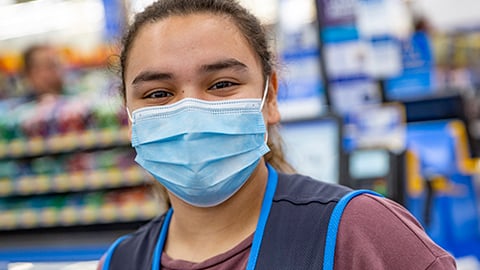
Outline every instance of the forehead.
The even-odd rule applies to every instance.
[[[44,48],[40,48],[34,51],[31,56],[32,63],[40,63],[52,61],[57,61],[57,60],[59,57],[56,52],[53,48],[46,47]]]
[[[35,57],[44,56],[53,55],[55,54],[55,50],[53,48],[49,47],[40,47],[33,51],[32,56],[37,56]]]
[[[196,61],[209,61],[213,58],[226,57],[239,57],[248,63],[249,62],[255,65],[259,65],[259,60],[255,52],[243,34],[231,19],[226,16],[217,15],[206,13],[201,13],[182,16],[171,16],[161,20],[147,24],[140,28],[132,44],[127,60],[126,71],[133,68],[138,68],[138,65],[147,65],[192,63]]]

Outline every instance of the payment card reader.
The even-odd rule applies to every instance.
[[[347,172],[342,184],[346,185],[354,189],[368,189],[381,194],[402,204],[404,203],[405,169],[405,152],[397,153],[384,148],[374,148],[370,149],[356,149],[347,154],[346,163]]]

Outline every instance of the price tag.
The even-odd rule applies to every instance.
[[[98,211],[95,207],[91,205],[84,206],[81,210],[82,223],[85,224],[92,224],[96,222],[98,218]]]
[[[8,211],[4,211],[0,212],[0,228],[5,229],[12,229],[16,227],[17,225],[17,220],[16,211],[10,211],[12,210]]]
[[[60,174],[56,176],[53,181],[53,189],[59,192],[63,192],[68,190],[69,188],[69,175],[65,174]]]
[[[118,212],[119,211],[117,207],[115,205],[111,204],[107,204],[103,206],[102,206],[100,210],[100,217],[102,221],[108,223],[108,222],[112,222],[117,220]]]
[[[85,174],[85,178],[86,186],[91,189],[97,189],[105,186],[104,177],[104,173],[100,171],[92,171]]]
[[[45,193],[52,189],[52,184],[50,180],[51,178],[46,175],[41,175],[37,177],[36,178],[36,193]]]
[[[26,195],[27,194],[31,194],[36,188],[36,178],[34,177],[23,177],[16,180],[16,189],[18,193]]]
[[[106,171],[106,179],[104,179],[113,186],[118,186],[122,183],[123,179],[123,177],[119,169],[108,169],[110,170]]]
[[[143,183],[146,176],[143,170],[137,167],[137,166],[133,166],[124,171],[124,178],[126,182],[130,184],[134,184]]]
[[[80,141],[83,147],[88,148],[92,147],[96,144],[97,140],[97,134],[95,131],[91,130],[88,130],[86,131],[80,135]]]
[[[44,139],[40,137],[34,137],[28,141],[28,148],[30,153],[34,155],[36,155],[40,154],[45,151],[45,146]]]
[[[139,208],[142,208],[143,206],[144,205],[141,206],[137,203],[133,201],[129,202],[128,202],[122,205],[120,213],[122,220],[127,221],[132,221],[139,217],[138,211],[139,213]]]
[[[87,182],[86,184],[85,178],[85,174],[80,172],[77,172],[70,174],[69,184],[69,188],[72,190],[76,190],[76,191],[80,190],[85,189]]]
[[[60,220],[63,225],[73,225],[77,223],[78,223],[78,218],[79,210],[75,207],[71,206],[67,206],[60,210]]]
[[[3,141],[1,142],[0,143],[0,157],[5,157],[3,156],[7,155],[8,151],[8,143]]]
[[[16,140],[12,140],[10,144],[9,145],[9,154],[13,156],[17,157],[25,153],[26,142],[22,140],[18,139]]]
[[[22,210],[19,214],[20,226],[24,227],[25,228],[32,228],[38,225],[39,221],[39,219],[35,210],[36,209],[24,209],[26,210]]]
[[[57,208],[51,207],[45,207],[47,208],[43,208],[40,213],[40,221],[43,226],[47,227],[51,227],[57,224],[58,224],[58,213],[56,209]]]
[[[3,179],[0,179],[0,196],[4,196],[12,194],[13,190],[13,181],[7,178]]]
[[[79,137],[77,134],[73,133],[68,133],[63,136],[64,143],[64,148],[61,150],[72,150],[79,147],[79,143],[78,139]]]
[[[54,136],[49,139],[47,143],[48,145],[48,150],[51,152],[58,152],[66,149],[66,141],[64,136]]]

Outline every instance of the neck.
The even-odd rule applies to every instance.
[[[268,171],[264,162],[260,162],[255,170],[247,181],[238,192],[225,202],[215,207],[204,208],[191,206],[171,194],[169,194],[174,212],[169,228],[167,239],[164,250],[169,256],[175,259],[180,259],[192,262],[200,262],[229,250],[239,243],[255,231],[260,212],[268,178]]]

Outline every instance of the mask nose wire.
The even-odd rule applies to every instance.
[[[262,99],[260,106],[260,111],[263,110],[263,107],[265,103],[267,94],[268,93],[269,85],[269,81],[270,77],[268,76],[266,80],[265,86]],[[128,108],[129,107],[126,107],[126,111],[129,119],[131,122],[132,123],[134,123],[133,117],[132,116]],[[267,137],[268,139],[268,135],[267,133]]]

